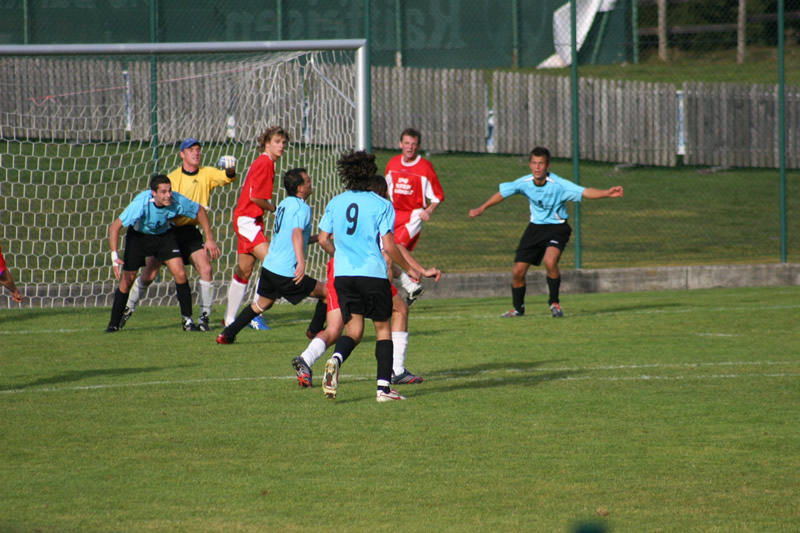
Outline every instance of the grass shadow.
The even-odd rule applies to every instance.
[[[545,382],[562,379],[581,374],[583,371],[563,370],[544,373],[536,373],[537,369],[544,365],[562,363],[567,360],[547,360],[533,362],[529,361],[488,363],[477,366],[452,369],[426,373],[425,380],[422,384],[409,386],[401,386],[402,390],[398,389],[402,393],[411,391],[409,397],[417,397],[432,394],[450,393],[459,390],[468,389],[472,390],[521,385],[537,385]],[[369,399],[362,397],[345,400],[336,400],[337,404],[367,401]],[[510,372],[502,376],[492,375],[492,372],[499,370]],[[466,378],[467,382],[457,381]],[[456,383],[448,384],[452,380]]]
[[[122,376],[137,374],[157,372],[165,369],[167,367],[141,367],[139,368],[118,368],[102,369],[72,370],[47,378],[41,378],[31,382],[14,385],[0,385],[0,392],[23,390],[30,388],[44,386],[78,382],[88,378],[97,377]]]

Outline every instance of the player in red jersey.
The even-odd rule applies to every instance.
[[[269,243],[264,232],[264,211],[273,213],[276,207],[272,200],[275,167],[275,163],[283,154],[289,141],[288,133],[282,127],[274,126],[267,129],[258,139],[258,144],[262,152],[251,165],[243,184],[237,204],[234,210],[233,223],[237,237],[238,265],[228,290],[226,311],[224,325],[231,324],[235,319],[245,295],[246,290],[256,259],[263,262],[269,250]],[[255,329],[269,329],[261,318],[250,325]]]
[[[390,199],[394,205],[396,215],[394,233],[396,243],[412,251],[418,242],[423,222],[429,221],[434,211],[444,199],[444,192],[431,162],[418,155],[421,138],[420,131],[409,127],[401,133],[400,144],[401,154],[394,157],[387,164],[385,173]],[[407,302],[410,306],[423,291],[423,286],[410,279],[407,274],[395,270],[395,278],[399,278],[401,286],[408,294]]]
[[[11,273],[7,268],[4,257],[2,253],[2,249],[0,246],[0,285],[4,286],[11,294],[11,298],[18,303],[23,303],[24,297],[17,287],[16,287],[14,279]]]

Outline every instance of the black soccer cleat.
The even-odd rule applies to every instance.
[[[197,326],[198,330],[203,332],[207,332],[211,331],[209,323],[209,317],[207,313],[202,313],[199,318]]]
[[[303,388],[312,388],[312,370],[301,357],[295,357],[292,361],[292,365],[295,370],[299,386]]]
[[[127,306],[125,308],[119,324],[119,329],[122,329],[133,314],[135,310],[135,308],[131,308]]]

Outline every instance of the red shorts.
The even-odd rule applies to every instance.
[[[395,243],[404,246],[407,250],[412,251],[416,245],[421,233],[422,221],[418,215],[423,209],[417,209],[413,211],[396,211],[395,225],[394,230],[394,236]]]
[[[2,274],[6,269],[6,265],[2,252],[2,248],[0,245],[0,274]]]
[[[240,254],[252,254],[254,248],[262,243],[269,243],[264,233],[264,228],[263,217],[255,218],[242,216],[235,218],[233,224],[235,232],[237,236],[237,252]]]
[[[326,284],[328,295],[327,311],[331,311],[339,309],[338,295],[334,286],[334,261],[332,257],[327,264],[327,280]],[[396,296],[398,292],[397,288],[392,283],[391,287],[392,297]]]
[[[327,310],[328,312],[339,309],[338,295],[337,294],[334,285],[334,261],[331,257],[327,264],[327,280],[326,285],[328,294],[327,301]]]

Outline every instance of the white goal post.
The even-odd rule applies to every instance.
[[[218,306],[222,302],[236,262],[236,241],[231,225],[233,208],[250,164],[258,155],[257,138],[269,126],[280,125],[290,133],[290,144],[277,165],[273,202],[285,197],[281,177],[288,168],[305,167],[314,181],[314,193],[310,199],[315,226],[328,199],[342,190],[334,164],[343,151],[368,148],[369,76],[365,39],[338,40],[195,43],[0,46],[0,243],[7,263],[30,306],[108,306],[116,284],[109,261],[108,227],[137,193],[146,189],[152,173],[168,173],[180,166],[179,145],[184,138],[197,137],[203,145],[203,166],[214,166],[222,154],[236,157],[237,181],[212,191],[209,211],[213,230],[224,255],[213,264]],[[142,305],[173,303],[172,277],[163,269],[165,278],[151,287]],[[319,279],[325,278],[323,250],[310,246],[308,272]],[[7,290],[0,294],[0,308],[12,306]],[[192,268],[186,267],[192,284],[199,278]]]

